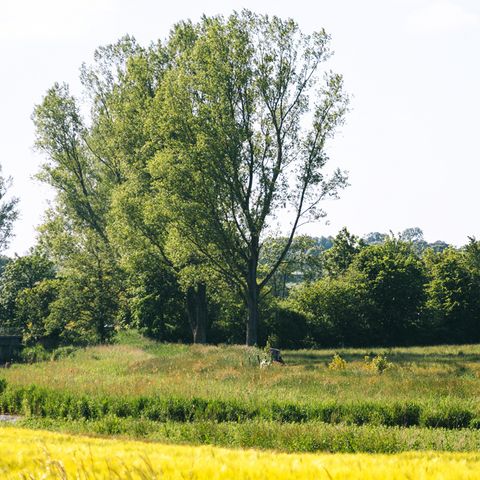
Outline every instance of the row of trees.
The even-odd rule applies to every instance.
[[[341,75],[322,71],[321,66],[330,56],[329,37],[323,30],[306,36],[294,21],[260,16],[244,10],[229,17],[205,17],[198,23],[182,22],[174,26],[168,39],[143,48],[130,36],[96,51],[94,65],[82,67],[81,78],[87,101],[80,103],[72,96],[67,85],[54,84],[34,113],[38,149],[45,153],[46,161],[38,177],[56,190],[58,199],[41,230],[39,250],[54,264],[61,282],[57,285],[59,317],[70,319],[63,327],[98,321],[98,340],[106,340],[120,310],[128,323],[148,310],[157,318],[152,333],[168,337],[166,329],[185,309],[195,342],[206,342],[208,299],[230,297],[244,306],[246,344],[258,343],[259,307],[266,288],[288,252],[300,223],[323,216],[318,204],[324,197],[334,195],[345,183],[345,176],[339,171],[324,174],[327,141],[343,121],[348,102]],[[288,234],[273,256],[259,268],[263,243],[279,223]],[[79,310],[82,302],[78,295],[88,296],[88,310]]]
[[[227,17],[205,17],[198,23],[182,22],[174,26],[168,39],[143,48],[130,36],[96,51],[93,64],[81,68],[84,101],[79,102],[65,84],[55,84],[35,110],[36,145],[46,158],[37,178],[54,188],[57,197],[39,230],[38,243],[30,255],[6,263],[0,283],[0,318],[3,328],[20,330],[26,341],[53,344],[107,342],[121,326],[134,326],[160,340],[226,341],[253,344],[265,341],[268,334],[276,334],[282,343],[297,337],[297,344],[379,342],[406,341],[401,323],[410,328],[415,322],[391,300],[408,297],[408,303],[426,305],[423,295],[410,297],[397,285],[380,290],[376,298],[367,269],[383,271],[383,248],[400,249],[390,262],[397,267],[408,257],[407,277],[416,261],[423,276],[409,278],[422,292],[433,282],[424,251],[430,251],[415,229],[405,232],[399,241],[374,233],[364,243],[344,231],[334,240],[297,236],[300,225],[322,217],[321,200],[336,195],[346,184],[346,175],[336,169],[326,174],[327,144],[343,121],[349,104],[341,76],[320,68],[330,56],[329,37],[323,30],[306,36],[294,21],[242,12]],[[0,211],[0,245],[8,235],[16,213],[14,199]],[[358,309],[341,313],[342,305]],[[0,183],[0,196],[4,195],[5,185]],[[294,283],[306,284],[293,290]]]
[[[423,242],[404,241],[391,236],[383,242],[369,245],[342,230],[331,248],[324,255],[326,263],[332,263],[325,275],[317,281],[304,283],[292,289],[289,297],[278,304],[279,310],[276,315],[278,342],[284,345],[347,345],[352,346],[451,343],[480,342],[480,243],[472,238],[464,248],[419,249]],[[288,334],[288,329],[295,334],[295,338]]]
[[[268,339],[279,346],[293,348],[319,346],[352,346],[480,342],[480,243],[472,238],[464,248],[456,249],[438,241],[426,247],[422,237],[404,241],[406,232],[397,236],[385,236],[382,241],[370,243],[371,235],[360,239],[344,229],[334,238],[299,236],[294,239],[291,248],[268,285],[260,306],[259,343],[265,343]],[[81,275],[90,271],[89,263],[67,276],[60,275],[53,262],[38,250],[30,255],[7,262],[0,279],[0,316],[2,323],[22,333],[26,342],[33,344],[39,341],[49,344],[92,343],[108,340],[118,326],[135,326],[156,339],[188,342],[192,340],[190,317],[195,306],[194,292],[187,293],[167,272],[149,263],[135,262],[135,277],[123,273],[124,284],[115,293],[110,283],[113,277],[101,284]],[[222,279],[205,279],[205,334],[210,342],[241,342],[244,331],[245,306],[238,292],[226,289]],[[272,238],[266,242],[260,262],[260,268],[274,256],[284,239]],[[99,318],[109,318],[110,323],[100,322]]]

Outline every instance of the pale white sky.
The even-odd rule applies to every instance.
[[[178,1],[130,0],[0,0],[0,161],[4,174],[13,176],[12,192],[21,198],[21,217],[15,228],[16,236],[7,254],[24,253],[35,242],[35,226],[39,224],[51,192],[30,177],[38,170],[40,158],[32,149],[34,134],[30,117],[34,106],[54,81],[67,81],[79,95],[78,72],[82,62],[91,60],[95,47],[115,41],[128,32],[144,44],[166,36],[173,23],[186,17],[196,21],[202,14],[228,13],[242,8],[296,19],[305,32],[324,27],[333,37],[332,46],[336,53],[329,66],[344,75],[347,89],[354,97],[347,123],[331,148],[331,163],[349,171],[351,186],[341,194],[341,199],[326,205],[330,225],[309,226],[307,232],[316,235],[334,234],[343,226],[360,235],[373,231],[399,231],[414,225],[423,229],[427,240],[441,239],[458,245],[466,243],[467,235],[480,236],[479,198],[480,156],[480,2],[473,0],[273,0],[261,1],[244,0]]]

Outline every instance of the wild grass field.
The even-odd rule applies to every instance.
[[[19,426],[73,433],[150,440],[164,443],[272,449],[287,452],[365,452],[390,453],[416,450],[459,451],[476,451],[480,449],[480,345],[383,349],[303,350],[282,352],[286,366],[274,364],[260,369],[258,360],[263,354],[261,350],[239,346],[196,346],[176,344],[160,344],[143,338],[135,332],[123,332],[115,345],[81,348],[69,357],[31,364],[16,364],[0,373],[6,381],[6,387],[0,395],[0,412],[24,415]],[[378,355],[386,359],[385,370],[377,368],[372,360]],[[336,352],[342,361],[331,363]]]
[[[0,474],[2,479],[9,480],[21,478],[49,480],[90,479],[186,479],[198,480],[245,479],[254,480],[258,479],[341,480],[358,479],[369,480],[390,478],[398,480],[416,478],[425,480],[444,479],[477,479],[480,468],[480,453],[448,453],[428,452],[391,455],[351,454],[286,454],[248,450],[231,450],[209,447],[172,446],[132,441],[78,437],[41,431],[21,430],[14,428],[0,428]]]
[[[301,350],[282,352],[287,366],[274,365],[269,368],[259,369],[257,357],[262,352],[241,346],[200,346],[177,344],[162,344],[144,339],[134,332],[124,332],[115,345],[92,347],[77,351],[73,356],[56,361],[14,365],[0,374],[11,384],[27,386],[33,384],[59,390],[92,395],[127,396],[151,395],[242,400],[246,402],[266,402],[276,400],[304,403],[323,401],[347,402],[352,401],[408,401],[439,402],[452,400],[478,407],[480,388],[480,345],[422,347],[383,349]],[[367,354],[372,356],[385,353],[393,367],[381,374],[367,366],[364,358]],[[334,370],[328,367],[336,351],[347,361],[345,369]]]

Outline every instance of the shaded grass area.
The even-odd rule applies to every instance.
[[[294,452],[371,453],[397,453],[407,451],[426,451],[431,450],[452,451],[477,451],[480,447],[480,430],[455,430],[420,428],[415,427],[406,429],[397,427],[373,426],[330,425],[319,422],[311,422],[300,424],[289,424],[267,421],[248,421],[241,423],[220,423],[209,421],[202,421],[194,423],[184,423],[172,422],[160,423],[144,419],[122,419],[115,417],[106,417],[99,420],[61,420],[32,418],[21,421],[17,426],[38,429],[45,429],[68,433],[138,439],[165,443],[198,445],[207,444],[232,448],[248,448],[271,449],[290,453]]]

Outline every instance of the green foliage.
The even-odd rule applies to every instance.
[[[376,343],[382,343],[392,345],[405,343],[412,338],[414,333],[419,327],[419,313],[425,299],[424,286],[426,282],[426,277],[424,265],[414,252],[410,244],[392,239],[381,245],[374,245],[361,251],[355,259],[352,265],[352,273],[359,275],[357,281],[368,295],[373,311],[371,315],[371,323],[375,331],[372,340]]]
[[[306,347],[312,346],[308,339],[312,331],[312,326],[308,324],[306,316],[298,312],[289,300],[283,300],[267,306],[269,310],[265,310],[262,316],[262,322],[260,326],[260,334],[261,338],[271,338],[275,339],[275,347],[280,348],[297,348],[301,346]]]
[[[1,165],[0,167],[0,251],[3,251],[7,247],[12,234],[13,223],[18,217],[18,209],[17,211],[18,198],[14,197],[6,198],[9,187],[11,183],[11,179],[5,178],[1,175]]]
[[[480,339],[478,327],[479,320],[480,276],[478,244],[473,238],[463,250],[448,249],[437,252],[428,249],[420,258],[411,242],[389,239],[382,243],[363,247],[353,256],[347,269],[343,274],[325,277],[311,284],[304,284],[294,289],[286,302],[287,307],[301,315],[309,328],[309,338],[305,337],[297,345],[308,345],[308,341],[323,345],[387,345],[430,342],[473,342]],[[284,314],[280,309],[278,314],[288,321],[288,314]],[[334,255],[334,247],[324,255]],[[295,328],[292,321],[290,331]],[[272,333],[276,332],[271,324]]]
[[[247,344],[257,344],[258,310],[262,288],[268,283],[287,253],[300,220],[322,216],[317,204],[323,197],[335,194],[346,180],[338,170],[330,180],[322,173],[326,160],[323,146],[343,120],[348,100],[344,92],[341,75],[328,74],[324,84],[319,74],[321,64],[329,57],[328,36],[323,30],[308,36],[301,33],[296,23],[243,11],[227,17],[204,18],[199,24],[179,24],[168,42],[175,46],[171,69],[166,72],[155,106],[156,127],[163,133],[164,150],[158,152],[149,164],[149,172],[154,177],[158,200],[183,238],[195,247],[197,253],[229,283],[241,291],[248,309]],[[257,280],[262,237],[274,215],[289,208],[294,211],[288,239],[270,268]],[[309,129],[303,127],[309,105],[313,110],[313,121]]]
[[[467,342],[480,341],[480,246],[473,238],[463,250],[445,249],[445,242],[426,243],[420,228],[408,228],[396,236],[373,232],[361,240],[343,228],[334,239],[296,235],[298,226],[324,216],[321,201],[346,186],[346,176],[336,169],[331,177],[325,174],[328,142],[343,123],[349,103],[341,75],[322,71],[323,64],[331,55],[329,34],[322,30],[306,36],[295,21],[243,11],[226,16],[204,17],[198,22],[181,22],[174,26],[167,40],[143,48],[130,36],[96,50],[93,63],[82,67],[80,80],[86,93],[82,104],[65,84],[53,84],[33,113],[37,147],[46,157],[37,178],[54,188],[57,197],[40,230],[39,251],[6,264],[0,284],[0,329],[21,331],[27,344],[85,344],[109,342],[119,328],[135,326],[151,337],[168,341],[220,342],[239,343],[246,334],[248,345],[262,344],[267,338],[275,338],[280,346],[349,345],[391,345],[447,341]],[[16,200],[4,202],[8,180],[0,176],[0,247],[5,247],[16,212]],[[271,234],[283,227],[284,237]]]
[[[30,347],[26,347],[22,350],[20,358],[23,362],[28,363],[33,363],[45,361],[50,359],[50,354],[42,345],[38,344]]]
[[[58,297],[49,305],[50,313],[46,320],[46,325],[48,333],[58,338],[63,345],[79,345],[104,343],[110,340],[115,331],[115,327],[118,301],[117,292],[110,289],[108,284],[103,277],[92,278],[88,272],[78,272],[78,275],[71,274],[60,283]]]
[[[333,242],[333,246],[325,253],[325,263],[327,271],[330,275],[335,277],[345,273],[355,257],[365,245],[364,242],[357,237],[349,233],[345,226],[336,236]]]
[[[43,308],[38,305],[39,297],[43,296],[42,287],[37,288],[28,301],[29,293],[23,293],[25,291],[35,289],[42,281],[54,278],[55,274],[54,264],[43,255],[37,252],[33,252],[29,255],[15,258],[6,265],[0,280],[0,303],[2,314],[2,325],[23,334],[27,334],[26,318],[21,311],[18,317],[16,308],[18,297],[22,294],[21,308],[26,307],[26,302],[32,301],[37,303],[37,308]],[[38,317],[33,321],[38,324]],[[35,300],[32,298],[36,296]]]
[[[272,294],[276,297],[284,298],[288,296],[291,287],[301,282],[308,281],[313,281],[321,278],[324,272],[324,261],[323,254],[327,247],[331,246],[330,239],[324,237],[320,238],[316,238],[305,235],[301,235],[294,238],[290,247],[283,260],[269,282]],[[264,275],[272,268],[288,241],[287,237],[270,237],[263,243],[259,265],[259,271],[260,275]]]
[[[53,350],[51,354],[50,359],[52,361],[57,361],[71,356],[74,355],[77,350],[77,348],[73,346],[66,346],[62,347],[59,347]]]
[[[31,345],[41,340],[45,340],[51,332],[49,331],[48,318],[50,314],[50,306],[56,299],[58,295],[59,285],[59,281],[55,279],[50,279],[41,281],[31,288],[27,288],[20,291],[16,298],[15,307],[15,313],[17,325],[21,326],[24,341],[27,345]]]
[[[430,281],[427,286],[428,299],[426,305],[427,311],[432,317],[434,326],[438,332],[437,336],[444,341],[465,341],[474,342],[479,341],[480,335],[478,328],[480,321],[480,305],[479,301],[480,295],[480,271],[478,267],[476,251],[478,247],[478,242],[471,242],[465,250],[460,251],[449,248],[438,254],[431,254],[427,259],[430,269]]]
[[[303,315],[307,326],[306,332],[309,336],[309,341],[318,345],[358,345],[367,344],[370,334],[368,321],[371,308],[369,298],[364,286],[347,278],[340,277],[338,278],[325,278],[311,284],[302,285],[293,291],[287,303],[299,316]]]

